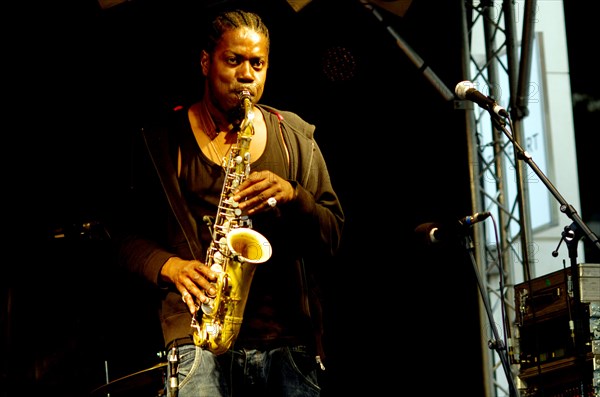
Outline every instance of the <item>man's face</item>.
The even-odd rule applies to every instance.
[[[208,94],[213,105],[225,113],[229,113],[230,110],[239,108],[240,102],[239,93],[243,90],[249,90],[255,104],[259,101],[264,90],[268,66],[268,42],[266,37],[244,27],[225,32],[216,47],[212,55],[203,52],[201,61],[203,73],[207,79]]]

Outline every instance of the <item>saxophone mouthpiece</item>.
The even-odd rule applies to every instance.
[[[251,101],[252,99],[251,94],[249,90],[244,90],[240,92],[239,95],[240,100],[243,102],[247,100]]]

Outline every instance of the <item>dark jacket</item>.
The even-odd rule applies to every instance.
[[[147,150],[145,156],[132,161],[139,163],[150,161],[145,166],[156,169],[154,174],[133,171],[131,187],[131,203],[127,212],[121,215],[130,219],[130,223],[119,239],[119,262],[154,285],[162,289],[159,312],[164,339],[166,346],[177,340],[179,344],[189,341],[192,333],[191,316],[178,291],[171,286],[165,286],[159,280],[160,269],[167,259],[175,255],[187,259],[204,259],[208,246],[199,239],[199,225],[183,199],[176,173],[175,161],[178,142],[176,131],[188,128],[186,110],[173,113],[168,122],[142,130],[141,134]],[[297,241],[300,251],[295,260],[297,283],[301,286],[303,311],[313,320],[317,353],[323,355],[320,337],[322,332],[321,309],[315,281],[321,267],[327,264],[339,249],[344,220],[344,215],[337,196],[332,186],[324,158],[313,136],[315,128],[293,113],[259,105],[271,122],[279,125],[290,156],[290,175],[282,176],[291,182],[297,190],[297,201],[274,208],[287,218],[289,238]],[[157,193],[155,189],[163,189],[163,194]],[[178,128],[172,123],[180,123]],[[144,176],[151,178],[144,181]]]

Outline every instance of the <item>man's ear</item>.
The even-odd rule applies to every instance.
[[[201,66],[203,75],[206,76],[207,76],[208,72],[208,68],[210,60],[210,57],[208,53],[204,50],[203,49],[201,53],[200,62]]]

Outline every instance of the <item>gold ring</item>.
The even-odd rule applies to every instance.
[[[185,303],[187,303],[186,300],[188,296],[189,296],[191,295],[187,292],[185,292],[182,296],[182,301]]]

